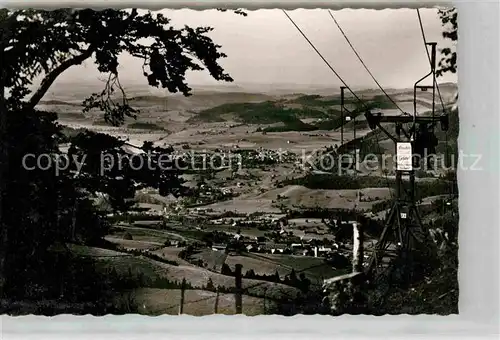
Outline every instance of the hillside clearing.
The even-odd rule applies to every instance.
[[[181,291],[173,289],[164,289],[142,288],[129,293],[122,294],[122,297],[126,297],[130,294],[138,308],[139,313],[155,316],[164,314],[171,315],[178,315],[181,296]],[[215,292],[199,290],[185,290],[183,312],[188,315],[197,316],[209,315],[214,313],[217,296]],[[244,315],[251,316],[266,314],[266,312],[275,306],[275,302],[263,298],[259,298],[243,295],[242,298],[242,311]],[[221,314],[231,315],[235,314],[235,298],[234,294],[219,294],[217,312]]]
[[[114,256],[96,257],[100,268],[106,271],[114,269],[119,275],[125,276],[131,276],[137,280],[141,278],[146,278],[153,282],[158,279],[165,278],[171,281],[175,281],[180,282],[184,279],[194,287],[201,287],[207,284],[210,277],[215,286],[218,286],[230,288],[235,286],[235,278],[228,276],[212,272],[206,269],[200,267],[184,265],[175,266],[159,262],[148,258],[144,256],[132,256],[123,253],[113,252]],[[242,279],[242,286],[246,293],[255,296],[266,296],[276,299],[281,299],[285,297],[292,296],[298,293],[297,289],[286,285],[251,279]],[[97,248],[88,248],[87,253],[94,254]],[[78,248],[81,253],[84,248]]]

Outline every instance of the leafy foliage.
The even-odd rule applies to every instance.
[[[185,77],[187,72],[207,70],[215,80],[233,81],[218,63],[225,55],[208,35],[212,28],[184,26],[180,29],[174,28],[163,14],[146,11],[105,9],[101,11],[86,9],[61,9],[50,11],[28,9],[14,10],[0,9],[0,58],[2,62],[0,109],[0,200],[1,252],[0,260],[1,296],[15,292],[23,296],[38,282],[46,286],[57,285],[56,281],[46,277],[46,268],[51,266],[51,246],[68,242],[95,243],[107,232],[108,225],[94,203],[96,194],[107,198],[115,210],[122,211],[129,209],[136,190],[146,187],[157,188],[162,195],[180,195],[187,194],[171,157],[173,149],[153,147],[150,142],[140,146],[129,145],[109,135],[85,131],[66,130],[56,123],[56,115],[34,109],[58,77],[71,67],[92,59],[100,72],[109,76],[102,92],[92,94],[84,102],[85,111],[98,110],[102,112],[105,120],[114,125],[122,124],[126,117],[135,117],[138,111],[131,106],[119,79],[119,55],[127,53],[143,61],[143,73],[150,86],[163,88],[173,93],[179,92],[186,96],[192,94]],[[70,146],[65,158],[60,150],[61,142]],[[42,157],[45,162],[45,171],[36,164],[37,157]],[[126,148],[140,151],[144,155],[137,157]],[[43,79],[38,87],[32,86],[39,77]],[[56,168],[55,164],[67,166]],[[33,158],[25,158],[29,153]]]
[[[122,123],[125,116],[134,117],[137,111],[128,105],[127,97],[120,84],[118,76],[118,56],[126,52],[143,61],[143,73],[151,86],[164,88],[173,93],[180,92],[186,95],[190,95],[191,88],[186,84],[185,72],[206,70],[217,80],[232,81],[231,77],[225,73],[217,60],[227,56],[219,50],[221,46],[215,44],[207,35],[213,29],[209,27],[194,28],[187,26],[181,29],[176,29],[169,25],[171,21],[160,13],[154,14],[150,12],[140,15],[136,9],[129,12],[110,9],[100,11],[61,9],[54,11],[21,10],[13,12],[3,10],[2,14],[10,32],[17,32],[10,40],[4,39],[6,50],[3,57],[6,75],[6,87],[11,89],[11,95],[8,101],[8,108],[34,107],[59,75],[70,67],[76,65],[93,56],[100,72],[110,74],[107,84],[101,93],[94,93],[84,102],[86,109],[97,108],[103,111],[106,119],[115,124]],[[28,86],[34,78],[44,74],[45,77],[41,85],[26,103],[20,102],[30,94]],[[112,97],[118,88],[121,95],[120,100]],[[150,39],[151,43],[144,43],[145,39]]]
[[[444,29],[442,34],[444,38],[451,40],[454,45],[457,40],[458,36],[457,29],[457,18],[458,14],[456,8],[448,8],[446,9],[440,9],[438,13],[443,25]],[[436,71],[436,76],[441,76],[447,72],[456,73],[457,70],[456,65],[457,57],[455,47],[451,48],[445,48],[441,49],[441,53],[443,54],[443,58],[439,61],[437,70]]]

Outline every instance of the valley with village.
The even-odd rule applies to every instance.
[[[392,9],[315,9],[209,10],[83,9],[63,8],[52,11],[33,9],[1,10],[2,60],[0,111],[0,312],[11,315],[187,315],[315,315],[458,314],[458,238],[459,200],[457,172],[465,156],[458,146],[459,122],[456,68],[457,12],[455,8]]]
[[[235,275],[240,270],[243,313],[249,315],[290,313],[279,309],[291,308],[286,303],[305,295],[320,292],[323,280],[351,272],[353,222],[365,224],[364,261],[366,266],[390,206],[394,182],[394,143],[382,134],[372,132],[362,111],[341,120],[340,95],[294,94],[266,94],[206,89],[194,93],[192,97],[139,95],[130,99],[130,104],[141,109],[137,119],[131,119],[119,127],[111,127],[96,113],[83,114],[78,100],[61,97],[41,102],[41,109],[56,112],[66,134],[87,130],[109,134],[126,141],[123,151],[132,156],[145,152],[139,148],[146,142],[172,150],[176,157],[195,165],[181,176],[193,194],[178,198],[150,188],[140,189],[131,200],[131,208],[125,212],[115,213],[104,197],[96,196],[96,202],[111,223],[103,247],[71,245],[72,252],[98,259],[106,273],[132,276],[135,284],[124,288],[119,298],[121,304],[133,300],[137,312],[151,315],[179,313],[182,299],[182,313],[198,315],[235,312]],[[453,171],[438,166],[436,170],[418,170],[416,179],[419,208],[426,223],[435,223],[435,237],[444,237],[450,216],[457,208],[457,197],[453,190]],[[364,99],[389,116],[396,108],[374,89],[361,92]],[[391,90],[391,96],[403,107],[413,106],[411,90]],[[369,167],[363,162],[367,154],[388,155],[388,165]],[[426,116],[432,107],[432,95],[424,93],[419,96],[418,110]],[[458,115],[452,111],[449,141],[455,145],[458,132]],[[447,102],[451,102],[456,91],[456,84],[443,84],[440,89]],[[353,156],[346,165],[331,155],[341,154]],[[446,148],[454,148],[441,138],[437,148],[443,155]],[[345,110],[356,111],[355,102],[346,99]],[[345,145],[339,152],[342,137]]]

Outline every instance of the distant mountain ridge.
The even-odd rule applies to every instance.
[[[193,94],[228,93],[238,93],[261,94],[271,96],[280,96],[294,94],[298,95],[313,94],[325,96],[340,94],[340,86],[332,85],[333,86],[308,84],[284,84],[276,83],[272,84],[234,83],[222,83],[211,85],[192,85]],[[102,90],[104,83],[95,81],[95,83],[63,82],[56,83],[44,99],[45,101],[52,100],[57,100],[71,102],[83,100],[91,94]],[[165,90],[152,88],[145,84],[143,85],[124,85],[126,91],[129,97],[149,96],[164,97],[166,98],[171,97],[182,96],[182,94],[172,94]],[[373,87],[352,87],[352,90],[357,94],[382,92],[378,89]],[[439,84],[440,88],[447,91],[452,90],[456,91],[458,87],[456,83],[443,83]],[[387,88],[385,90],[388,94],[396,92],[413,92],[413,88],[403,88],[399,89]]]

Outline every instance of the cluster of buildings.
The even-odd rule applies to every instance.
[[[248,252],[258,253],[279,254],[283,254],[303,256],[322,257],[327,257],[330,253],[334,253],[338,249],[338,245],[335,244],[333,247],[324,246],[324,245],[319,246],[306,243],[294,243],[290,244],[282,243],[266,243],[262,244],[256,243],[252,243],[245,246]]]
[[[297,154],[287,150],[270,150],[261,148],[255,149],[240,149],[238,145],[233,145],[232,148],[205,150],[187,150],[186,148],[174,150],[165,160],[172,161],[181,161],[190,163],[198,168],[202,166],[215,166],[220,169],[225,168],[231,168],[248,166],[250,164],[257,164],[262,162],[283,163],[293,163],[297,161]]]
[[[265,237],[261,236],[250,239],[243,237],[239,234],[236,234],[231,242],[210,245],[213,251],[220,251],[243,250],[251,253],[274,254],[294,255],[301,256],[323,257],[327,257],[332,254],[337,253],[339,249],[339,245],[333,242],[329,244],[323,244],[323,241],[313,239],[296,243],[286,242],[274,242],[270,241]]]

